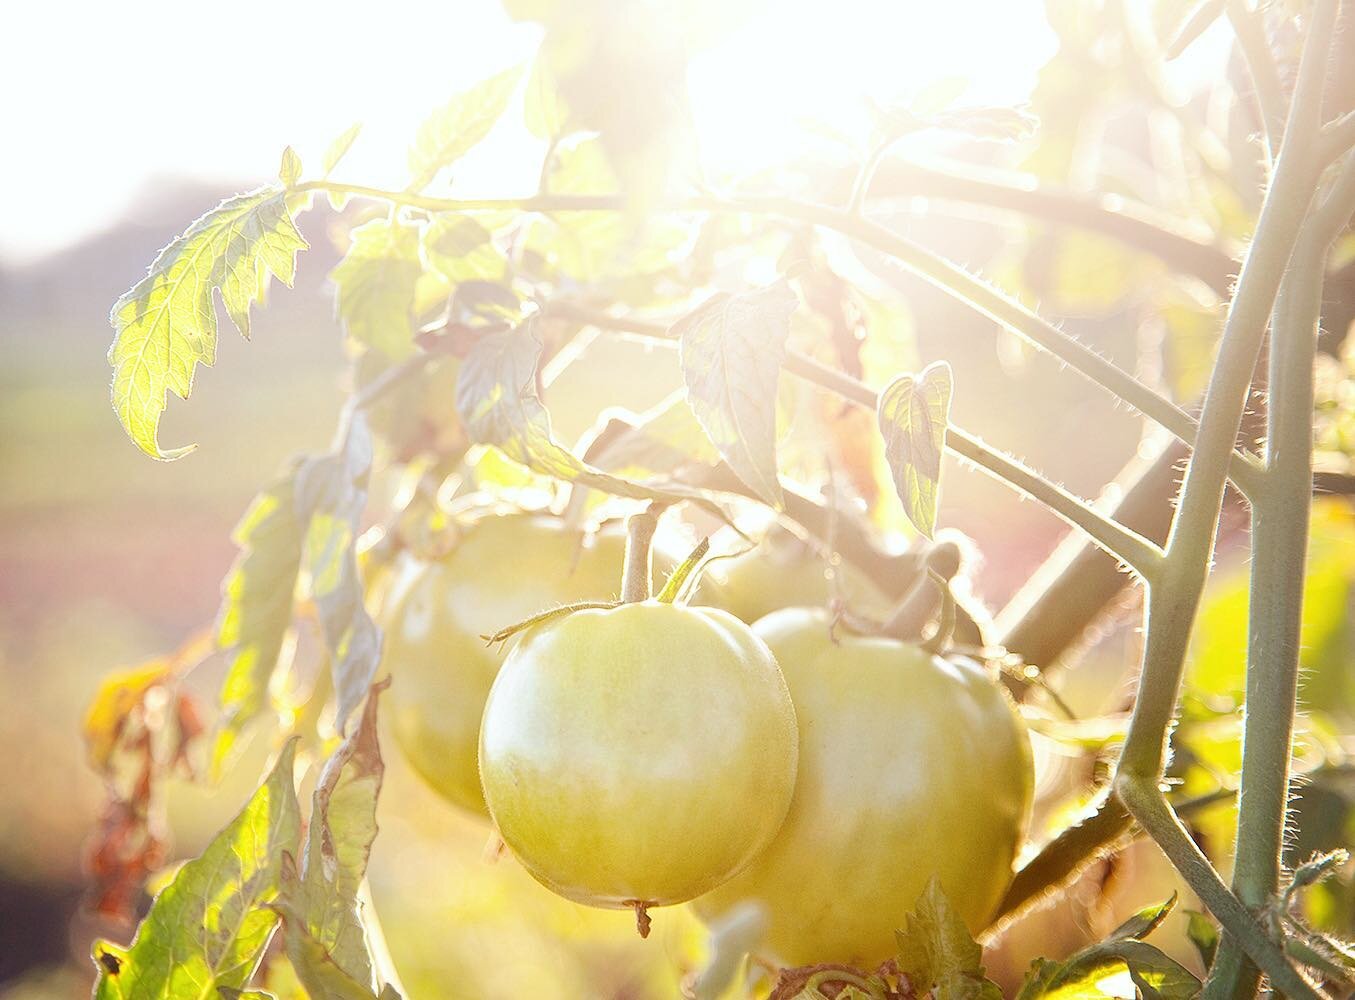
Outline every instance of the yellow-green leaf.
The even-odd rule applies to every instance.
[[[391,359],[403,358],[413,351],[415,293],[423,268],[420,253],[420,226],[383,218],[370,221],[352,231],[352,242],[347,253],[330,275],[337,288],[338,311],[348,335],[379,350]]]
[[[116,334],[108,356],[113,369],[112,401],[119,420],[133,441],[146,453],[160,459],[175,459],[194,449],[190,446],[163,451],[158,444],[158,426],[169,390],[187,400],[198,363],[214,364],[217,344],[217,322],[213,291],[218,291],[232,321],[247,338],[249,331],[249,306],[258,299],[269,272],[290,286],[295,274],[295,253],[309,246],[294,225],[282,190],[268,188],[230,198],[199,219],[158,254],[147,275],[115,303],[109,316]]]
[[[222,601],[216,628],[216,645],[227,652],[227,666],[219,697],[223,715],[212,753],[212,773],[219,773],[241,730],[265,708],[270,683],[291,618],[305,525],[295,509],[295,474],[287,474],[257,496],[232,535],[241,551],[222,585]]]
[[[479,221],[468,215],[445,214],[437,216],[424,233],[424,247],[430,264],[454,284],[475,280],[498,282],[506,275],[506,257],[492,242],[492,234]]]
[[[322,162],[323,170],[323,176],[327,177],[334,169],[351,148],[362,128],[362,123],[355,123],[333,141],[327,149]]]
[[[939,496],[941,464],[952,391],[952,372],[947,362],[935,362],[918,375],[900,375],[881,392],[878,405],[878,419],[894,484],[909,519],[927,538],[934,534]]]
[[[420,128],[409,156],[409,167],[413,179],[409,190],[420,191],[429,184],[439,171],[453,163],[486,137],[506,109],[521,76],[521,67],[515,67],[489,78],[458,94],[431,115]]]
[[[896,933],[898,970],[906,975],[916,995],[924,995],[934,988],[937,1000],[1000,1000],[1001,993],[997,986],[985,978],[982,963],[982,948],[975,942],[964,921],[951,906],[937,877],[933,876],[901,928]]]
[[[291,187],[298,183],[302,172],[302,164],[299,156],[289,144],[283,151],[278,177],[281,183],[286,187]]]
[[[670,332],[679,340],[681,362],[690,407],[709,438],[738,477],[764,499],[778,507],[783,497],[776,462],[776,400],[791,316],[798,304],[797,296],[785,280],[749,293],[715,295],[674,325]]]
[[[186,863],[156,898],[127,949],[97,941],[93,956],[100,973],[93,993],[96,1000],[216,1000],[219,987],[242,989],[248,984],[274,932],[278,916],[267,906],[279,892],[283,853],[296,851],[300,825],[299,808],[293,784],[295,741],[286,744],[270,776],[231,823],[208,846],[199,857]]]

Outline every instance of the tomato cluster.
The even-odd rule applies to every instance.
[[[495,650],[481,637],[547,609],[574,603],[609,604],[618,590],[626,540],[618,529],[586,536],[545,515],[487,515],[464,526],[458,544],[441,560],[409,560],[399,569],[384,610],[394,732],[408,759],[430,785],[460,807],[489,815],[514,856],[542,884],[571,900],[602,907],[634,907],[647,927],[646,908],[695,900],[696,913],[709,920],[750,899],[767,912],[766,951],[784,964],[877,963],[893,952],[895,930],[934,875],[972,930],[982,930],[1006,889],[1032,804],[1032,770],[1028,734],[1008,696],[983,667],[964,658],[937,656],[901,639],[846,633],[826,612],[823,573],[807,551],[795,562],[783,541],[770,557],[755,552],[734,561],[700,595],[723,609],[647,600],[578,609],[546,618]],[[848,581],[873,611],[886,599],[862,581]]]

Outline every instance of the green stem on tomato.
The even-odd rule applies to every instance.
[[[1171,724],[1176,712],[1186,650],[1210,563],[1228,469],[1261,343],[1279,286],[1313,199],[1318,170],[1315,138],[1337,5],[1336,0],[1319,0],[1308,25],[1298,81],[1275,171],[1226,321],[1222,342],[1206,394],[1194,453],[1185,477],[1160,576],[1149,584],[1142,670],[1134,711],[1113,786],[1127,809],[1157,843],[1192,888],[1278,988],[1294,996],[1314,997],[1319,995],[1289,963],[1284,953],[1227,887],[1179,821],[1159,786]]]
[[[1273,309],[1270,345],[1270,404],[1267,415],[1266,478],[1252,506],[1252,553],[1242,772],[1232,887],[1243,903],[1257,910],[1278,892],[1285,826],[1288,814],[1294,715],[1297,707],[1302,615],[1311,500],[1315,350],[1321,311],[1324,270],[1331,243],[1350,211],[1355,193],[1355,162],[1350,161],[1322,206],[1305,226]],[[1225,933],[1203,995],[1208,1000],[1221,1000],[1254,995],[1260,972],[1246,957],[1234,935]]]

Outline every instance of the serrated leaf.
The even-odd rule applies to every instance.
[[[356,561],[355,545],[367,496],[367,482],[373,458],[371,432],[363,414],[356,413],[340,451],[307,460],[298,471],[296,485],[297,511],[308,521],[302,559],[331,659],[337,702],[336,724],[342,733],[348,719],[370,687],[380,659],[381,633],[364,606],[364,593]]]
[[[596,457],[598,467],[614,474],[630,478],[673,475],[680,467],[694,465],[713,467],[719,463],[720,456],[691,411],[684,391],[679,390],[639,417],[633,427],[601,450]]]
[[[213,749],[211,767],[214,774],[219,773],[242,729],[265,708],[270,683],[292,617],[294,593],[300,564],[305,525],[295,509],[295,472],[283,477],[257,496],[233,533],[233,539],[241,551],[222,585],[222,602],[216,625],[216,644],[227,653],[226,672],[219,695],[222,717]]]
[[[1175,907],[1178,900],[1178,893],[1173,892],[1172,896],[1166,901],[1143,908],[1123,923],[1108,935],[1107,940],[1143,940],[1162,923]]]
[[[909,374],[899,376],[880,393],[877,416],[894,485],[908,518],[917,529],[930,538],[934,533],[938,506],[941,466],[952,391],[952,374],[948,363],[941,361],[928,366],[917,376]]]
[[[898,969],[908,977],[915,994],[922,995],[933,989],[938,1000],[1001,1000],[1001,993],[997,986],[985,978],[982,963],[982,948],[976,943],[964,921],[952,908],[937,877],[933,876],[902,927],[896,933]]]
[[[379,994],[340,967],[329,952],[311,934],[307,928],[304,918],[290,901],[281,900],[273,905],[283,922],[287,954],[298,978],[310,997],[332,1000],[398,1000],[399,994],[388,985]]]
[[[492,234],[476,219],[467,215],[444,214],[436,217],[424,234],[424,247],[429,263],[454,284],[470,281],[500,282],[506,277],[506,256],[491,242]]]
[[[461,363],[457,387],[457,408],[471,441],[497,446],[509,458],[543,475],[630,498],[671,500],[696,497],[698,492],[675,486],[653,487],[608,475],[581,460],[554,441],[549,414],[537,391],[537,369],[543,345],[533,318],[521,327],[481,336]]]
[[[250,305],[258,299],[269,272],[290,286],[295,275],[295,252],[309,247],[294,224],[283,192],[273,187],[230,198],[197,220],[158,254],[145,277],[116,301],[109,316],[116,334],[108,356],[114,370],[111,393],[114,410],[127,433],[146,454],[168,461],[188,453],[194,446],[162,451],[158,443],[158,426],[170,390],[185,400],[190,394],[197,364],[214,364],[217,344],[217,322],[213,291],[218,292],[234,325],[248,338]]]
[[[408,356],[413,351],[415,293],[423,268],[420,252],[420,226],[384,218],[370,221],[351,231],[352,242],[345,256],[330,274],[337,288],[337,309],[348,335],[379,350],[392,360]]]
[[[327,178],[330,174],[351,148],[362,129],[362,123],[358,122],[352,125],[333,141],[327,149],[322,162],[323,170],[322,176]]]
[[[283,186],[289,188],[297,184],[302,173],[302,164],[299,156],[289,144],[284,149],[282,154],[278,177]]]
[[[454,162],[485,138],[506,109],[521,76],[521,67],[514,67],[489,78],[454,97],[430,116],[420,128],[409,156],[409,164],[412,177],[411,191],[421,191],[441,170]]]
[[[378,986],[361,913],[359,893],[377,831],[376,810],[384,773],[377,731],[377,707],[382,684],[371,689],[358,728],[328,759],[315,789],[297,899],[306,932],[342,970],[372,991]],[[291,956],[295,966],[299,957]]]
[[[789,322],[799,300],[787,282],[782,281],[753,292],[715,295],[674,325],[670,333],[679,340],[681,365],[692,412],[736,475],[766,501],[779,507],[783,496],[776,464],[776,394],[790,326]]]
[[[198,857],[186,863],[154,901],[126,950],[102,941],[95,944],[94,958],[100,972],[93,992],[96,1000],[141,1000],[148,998],[207,1000],[218,996],[218,987],[244,989],[255,970],[273,934],[278,917],[267,905],[278,893],[283,852],[295,850],[300,828],[299,809],[293,783],[295,740],[285,745],[269,777],[237,816]]]

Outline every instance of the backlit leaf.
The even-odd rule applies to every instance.
[[[163,451],[158,444],[158,426],[169,390],[187,400],[198,363],[214,364],[217,344],[217,322],[213,291],[218,291],[229,315],[243,335],[249,335],[249,306],[258,299],[269,272],[290,286],[295,275],[295,253],[309,246],[294,225],[283,192],[273,187],[230,198],[199,219],[159,253],[146,276],[116,301],[109,316],[116,335],[108,356],[113,369],[112,401],[119,420],[133,441],[146,453],[160,459],[178,458],[192,450],[192,446]]]
[[[474,280],[498,282],[506,276],[506,257],[491,241],[492,235],[479,221],[468,215],[443,214],[436,217],[424,235],[424,247],[430,264],[454,284]]]
[[[429,184],[440,170],[450,165],[485,138],[506,109],[521,75],[521,67],[515,67],[484,80],[468,90],[457,95],[431,115],[420,128],[409,156],[410,171],[413,179],[409,190],[420,191]]]
[[[468,434],[474,442],[495,445],[511,459],[543,475],[630,498],[671,500],[696,495],[691,489],[651,487],[609,475],[585,463],[556,442],[552,435],[550,416],[537,391],[537,368],[543,346],[532,319],[519,328],[481,336],[461,364],[457,389],[457,407]]]
[[[302,172],[302,164],[299,156],[290,145],[283,150],[279,172],[279,181],[286,187],[291,187],[298,183]]]
[[[300,880],[292,899],[302,919],[301,928],[337,966],[370,991],[376,987],[374,968],[363,923],[359,893],[377,831],[376,808],[384,773],[377,733],[378,686],[371,691],[358,727],[327,761],[315,789]],[[293,951],[293,925],[287,927],[289,955],[305,981],[308,950]]]
[[[1108,936],[1107,940],[1141,940],[1145,938],[1162,923],[1175,907],[1179,896],[1174,892],[1169,899],[1162,903],[1149,906],[1141,910],[1119,926]]]
[[[935,362],[918,375],[900,375],[879,394],[878,419],[894,484],[909,519],[928,538],[935,531],[942,457],[952,391],[952,371],[946,362]]]
[[[791,315],[799,302],[791,287],[783,281],[749,293],[715,295],[674,325],[670,332],[679,340],[681,361],[690,407],[711,441],[740,479],[764,499],[778,507],[783,497],[776,464],[776,400]]]
[[[564,134],[568,115],[555,78],[544,55],[539,55],[533,63],[526,88],[524,100],[524,121],[527,128],[532,134],[541,139],[552,139]]]
[[[1001,993],[997,986],[985,978],[982,963],[982,949],[974,940],[963,920],[952,908],[937,877],[933,876],[902,927],[896,933],[898,970],[907,976],[916,994],[923,995],[934,988],[938,1000],[1000,1000]]]
[[[420,253],[420,227],[405,222],[383,218],[370,221],[352,231],[352,242],[344,258],[332,271],[331,277],[337,288],[337,311],[349,336],[379,350],[391,359],[403,358],[413,351],[415,293],[423,268]]]
[[[219,987],[243,989],[254,972],[275,929],[278,916],[266,906],[278,893],[283,852],[295,851],[301,822],[293,782],[295,742],[286,744],[272,772],[235,819],[208,846],[199,857],[184,864],[171,882],[155,899],[127,949],[97,941],[93,954],[100,973],[94,990],[95,1000],[142,1000],[148,998],[215,1000]]]
[[[364,592],[357,567],[355,544],[366,502],[368,477],[373,459],[371,432],[362,413],[355,414],[345,441],[339,451],[306,461],[296,475],[296,503],[299,514],[308,520],[301,562],[309,581],[309,591],[316,604],[330,657],[338,703],[336,723],[342,732],[347,720],[370,688],[380,657],[381,633],[364,606]]]
[[[327,149],[322,162],[323,168],[323,176],[328,176],[348,152],[358,136],[362,128],[362,123],[355,123],[333,141]]]
[[[212,753],[212,772],[218,773],[242,729],[265,708],[269,687],[291,619],[305,525],[295,509],[295,476],[289,473],[257,496],[233,533],[233,538],[241,551],[222,585],[223,598],[216,627],[216,644],[228,654],[226,673],[219,696],[223,716]]]

